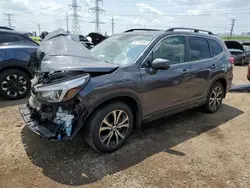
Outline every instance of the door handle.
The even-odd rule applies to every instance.
[[[182,71],[183,73],[187,73],[189,71],[187,69],[183,69]]]
[[[216,68],[216,64],[213,64],[212,67],[212,69],[215,69]]]

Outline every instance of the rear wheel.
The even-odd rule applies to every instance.
[[[133,127],[133,115],[131,110],[126,104],[119,102],[109,103],[104,107],[96,110],[89,120],[86,122],[85,138],[88,144],[94,149],[99,152],[107,153],[112,152],[116,150],[122,146],[130,135],[132,131]]]
[[[29,93],[30,89],[30,79],[28,75],[22,71],[15,69],[4,70],[0,75],[0,92],[5,98],[10,99],[14,99],[12,100],[19,99],[25,97]]]
[[[219,82],[216,82],[211,88],[208,96],[207,101],[205,105],[205,108],[208,113],[213,113],[217,111],[220,107],[224,97],[224,89],[223,85]]]

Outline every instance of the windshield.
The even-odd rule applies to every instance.
[[[99,44],[95,47],[91,49],[92,55],[101,59],[109,63],[121,65],[126,65],[134,63],[134,62],[148,45],[155,35],[144,35],[136,33],[134,34],[127,34],[115,35],[105,40],[101,43]]]

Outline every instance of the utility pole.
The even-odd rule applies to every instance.
[[[38,35],[40,35],[40,31],[41,29],[40,24],[38,24]]]
[[[11,17],[15,16],[13,14],[5,13],[3,14],[8,18],[4,20],[7,20],[8,24],[8,27],[12,29],[14,29],[14,25],[13,27],[12,22],[15,20]]]
[[[234,22],[235,24],[236,19],[231,19],[232,23],[231,24],[230,37],[229,38],[231,39],[233,32],[234,26]]]
[[[81,32],[78,18],[81,17],[78,13],[78,12],[81,8],[79,5],[78,7],[77,0],[72,0],[72,4],[68,6],[70,7],[69,8],[73,11],[72,29],[72,33],[75,34],[81,34]]]
[[[100,14],[103,14],[101,13],[106,12],[101,8],[99,6],[99,2],[102,2],[102,0],[95,0],[95,7],[90,8],[89,10],[93,12],[94,14],[95,12],[95,20],[90,23],[95,23],[96,27],[96,29],[95,27],[97,33],[101,33],[101,31],[100,24],[104,24],[104,22],[100,21]]]
[[[114,24],[114,19],[113,16],[111,20],[112,30],[112,35],[114,35],[114,26],[115,22]]]
[[[68,22],[69,20],[67,12],[66,14],[66,22],[67,28],[67,32],[69,32]]]

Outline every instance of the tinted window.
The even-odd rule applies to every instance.
[[[206,39],[201,37],[188,37],[189,45],[189,61],[193,61],[200,60],[208,58],[210,58],[210,52],[208,43]]]
[[[163,40],[158,44],[157,45],[153,52],[153,60],[157,58],[160,58],[169,60],[171,64],[181,63],[185,61],[185,40],[184,36],[172,36],[174,37],[169,37]]]
[[[209,43],[211,48],[211,52],[213,57],[218,55],[223,52],[223,48],[221,46],[216,40],[210,39],[209,38]]]
[[[6,43],[10,42],[23,41],[25,40],[24,37],[21,36],[17,34],[7,33],[0,33],[0,43]]]

